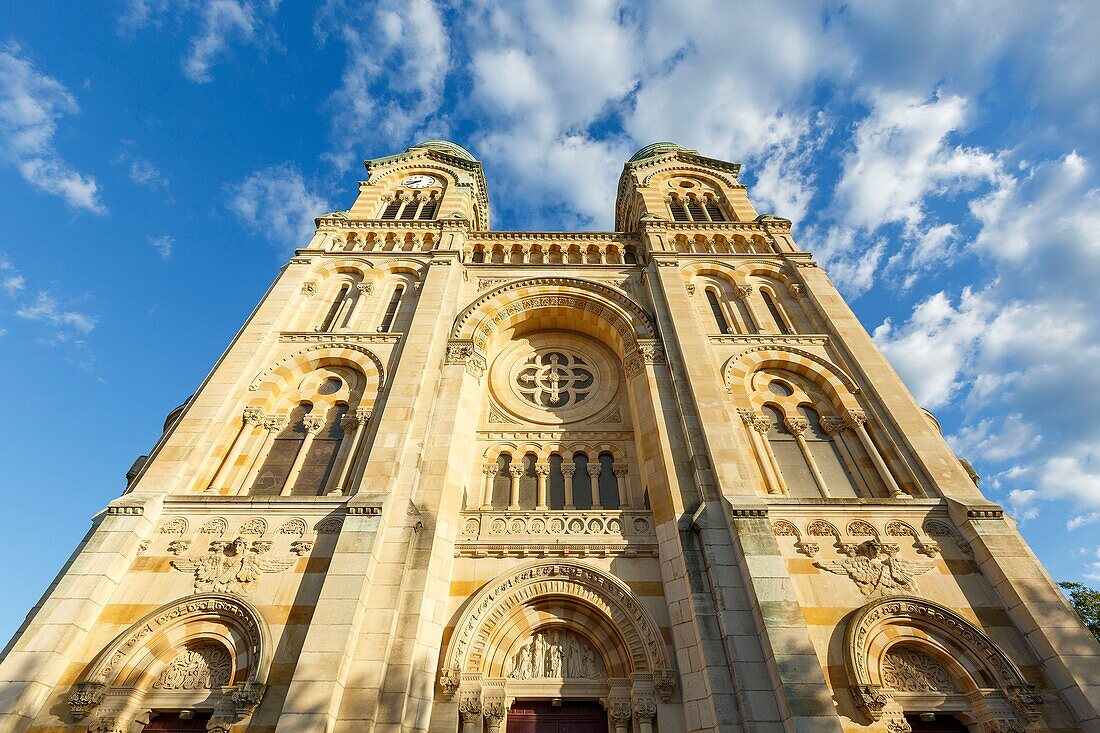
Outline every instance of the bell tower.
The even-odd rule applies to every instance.
[[[445,140],[429,140],[410,147],[403,153],[365,161],[369,179],[360,182],[359,194],[348,214],[351,219],[412,221],[441,219],[469,220],[474,230],[489,230],[489,209],[486,183],[480,162],[461,146]]]

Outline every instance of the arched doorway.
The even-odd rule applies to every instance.
[[[912,733],[968,733],[969,728],[952,715],[934,714],[911,714],[905,716],[905,720],[909,725]]]

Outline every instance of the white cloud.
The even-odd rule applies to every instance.
[[[250,228],[259,234],[283,247],[292,248],[305,245],[309,240],[315,228],[313,219],[331,209],[324,199],[309,189],[300,172],[292,165],[284,164],[257,171],[240,183],[228,187],[230,198],[228,206]]]
[[[103,215],[107,210],[100,200],[99,188],[95,178],[78,172],[63,160],[53,144],[59,121],[67,115],[76,114],[80,111],[75,98],[59,81],[38,71],[16,44],[0,45],[0,156],[17,170],[25,181],[41,191],[61,196],[70,206]]]
[[[212,79],[210,69],[227,50],[232,40],[237,37],[246,42],[254,41],[266,17],[276,10],[280,0],[270,0],[258,3],[245,0],[207,0],[201,8],[202,24],[200,33],[192,39],[190,50],[183,63],[184,74],[195,83],[209,83]]]
[[[130,161],[129,174],[132,181],[137,184],[151,188],[160,188],[167,187],[167,181],[161,173],[151,162],[140,158]]]
[[[1086,514],[1080,514],[1073,517],[1068,521],[1066,526],[1068,531],[1073,531],[1083,526],[1086,526],[1100,521],[1100,512],[1091,512]]]
[[[854,226],[871,231],[890,223],[900,222],[912,230],[924,222],[926,199],[931,195],[951,194],[971,189],[980,182],[993,180],[999,167],[996,157],[984,151],[948,144],[948,137],[965,125],[968,102],[957,95],[923,100],[895,93],[879,92],[873,96],[871,114],[857,125],[854,150],[845,156],[842,174],[835,195],[844,209],[842,219]]]
[[[152,24],[156,24],[161,16],[169,9],[169,0],[128,0],[123,14],[119,17],[118,28],[120,33],[126,35]]]
[[[1024,522],[1035,518],[1039,515],[1041,508],[1038,494],[1035,490],[1029,489],[1024,489],[1020,490],[1014,490],[1009,493],[1008,502],[1010,507],[1010,511],[1019,522]]]
[[[340,88],[331,95],[328,103],[333,111],[332,135],[336,148],[329,157],[344,169],[352,164],[357,146],[368,140],[375,144],[388,145],[388,152],[409,145],[411,135],[426,136],[445,135],[447,124],[438,113],[443,101],[444,84],[450,68],[450,43],[440,10],[432,0],[388,1],[375,4],[350,3],[343,0],[330,0],[317,16],[315,32],[323,42],[334,32],[344,44],[347,58]]]
[[[155,237],[149,237],[148,242],[161,258],[165,260],[169,259],[173,252],[174,239],[168,235],[162,235]]]
[[[20,308],[16,312],[16,316],[28,320],[42,323],[62,329],[71,329],[86,335],[93,330],[98,321],[97,317],[75,310],[67,309],[62,306],[59,299],[47,292],[38,292],[33,302]],[[59,337],[64,335],[59,329]]]
[[[10,297],[15,297],[25,288],[25,280],[18,270],[4,255],[0,254],[0,290],[2,290]]]

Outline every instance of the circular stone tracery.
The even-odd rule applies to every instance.
[[[538,407],[553,408],[563,408],[583,402],[597,387],[596,373],[588,362],[576,354],[560,349],[538,351],[519,365],[513,380],[514,389],[521,398]]]

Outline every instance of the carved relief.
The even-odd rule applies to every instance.
[[[519,680],[582,678],[605,678],[606,672],[602,659],[593,647],[582,637],[574,632],[563,630],[552,630],[545,633],[536,633],[525,642],[512,658],[508,678]]]
[[[576,354],[560,349],[556,349],[541,354],[537,353],[528,358],[519,369],[515,377],[517,392],[528,402],[538,407],[561,408],[582,402],[598,387],[596,373],[585,359]]]
[[[194,592],[225,592],[240,595],[247,595],[253,592],[264,574],[284,571],[294,564],[295,560],[260,557],[267,548],[255,544],[250,548],[249,543],[240,537],[229,543],[217,541],[211,543],[209,555],[201,558],[189,558],[169,561],[172,567],[182,572],[194,574]]]
[[[211,644],[182,652],[164,669],[153,685],[153,689],[170,690],[185,690],[216,689],[229,684],[232,675],[233,665],[232,659],[228,651],[220,645]]]
[[[216,517],[202,525],[198,531],[201,534],[210,534],[215,535],[220,538],[225,534],[228,528],[228,523],[224,518]]]
[[[175,517],[165,522],[158,531],[162,534],[182,535],[186,533],[188,526],[186,519],[179,517]]]
[[[306,523],[300,518],[293,518],[281,525],[276,532],[277,534],[292,535],[300,537],[304,536],[306,529]]]
[[[915,649],[901,648],[893,648],[886,653],[882,662],[881,672],[884,686],[902,692],[951,694],[961,692],[959,685],[947,670],[937,661],[928,655]]]
[[[813,562],[815,567],[840,575],[845,575],[855,582],[863,595],[899,593],[911,593],[917,591],[916,577],[932,569],[934,562],[927,560],[903,560],[897,557],[899,550],[898,544],[880,542],[872,538],[860,544],[844,544],[841,549],[849,556],[840,560],[820,561]]]
[[[267,530],[267,522],[261,518],[257,517],[249,520],[240,526],[238,534],[245,536],[261,536],[265,534]]]
[[[338,533],[342,526],[342,518],[333,516],[323,519],[315,525],[315,531],[319,534],[331,534]]]

